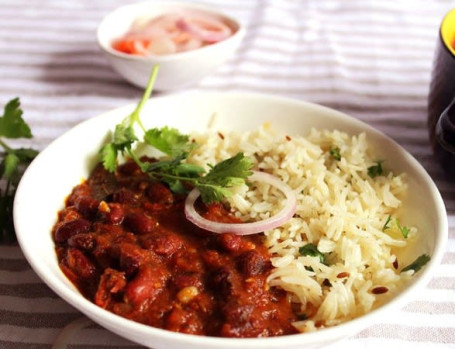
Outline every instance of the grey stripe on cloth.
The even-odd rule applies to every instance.
[[[23,313],[11,311],[0,311],[0,324],[6,324],[12,326],[34,328],[60,328],[62,323],[68,323],[80,317],[80,313],[62,313],[58,314],[41,312],[42,313]]]
[[[28,348],[51,348],[53,339],[58,336],[61,330],[57,328],[39,327],[22,327],[0,324],[0,338],[2,338],[2,334],[11,333],[20,333],[14,340],[6,340],[0,339],[0,348],[4,349],[9,347],[15,349],[19,347]],[[95,325],[82,329],[78,332],[74,333],[67,348],[120,348],[137,349],[143,347],[126,340]],[[62,327],[68,324],[62,322]]]
[[[27,283],[12,285],[6,285],[0,283],[0,296],[14,296],[26,298],[40,298],[44,297],[55,298],[58,296],[50,290],[46,285],[42,283],[38,283],[28,284]],[[1,304],[0,307],[1,310]]]
[[[21,343],[9,341],[0,341],[0,348],[5,349],[52,349],[52,344],[34,343]],[[131,349],[140,349],[145,347],[140,346],[133,344],[126,344],[122,346],[109,344],[103,345],[96,345],[90,344],[88,347],[87,344],[71,344],[67,346],[67,349],[126,349],[124,348]]]

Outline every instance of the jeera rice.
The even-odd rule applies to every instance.
[[[286,135],[274,132],[271,125],[265,124],[257,130],[248,132],[212,132],[192,134],[193,139],[200,145],[191,153],[188,161],[202,166],[215,163],[241,152],[253,159],[254,169],[270,173],[278,177],[295,191],[298,199],[297,210],[293,218],[281,227],[264,232],[264,242],[272,255],[273,269],[268,280],[269,285],[284,288],[300,308],[301,320],[294,324],[302,333],[322,327],[332,326],[364,314],[384,303],[398,292],[415,271],[401,272],[399,253],[417,240],[417,229],[409,222],[400,222],[400,211],[407,188],[405,174],[397,174],[387,170],[387,159],[377,159],[364,133],[352,136],[339,131],[318,130],[312,129],[307,136]],[[284,199],[280,192],[266,184],[252,183],[250,188],[245,185],[236,191],[229,201],[233,212],[245,221],[264,219],[279,211]],[[381,164],[384,171],[372,175],[371,170]],[[308,246],[318,253],[307,253]]]

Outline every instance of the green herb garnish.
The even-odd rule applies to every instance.
[[[9,101],[4,108],[3,114],[0,118],[0,145],[4,152],[0,154],[2,158],[0,164],[0,240],[7,239],[14,239],[14,230],[12,213],[13,209],[13,203],[16,190],[25,167],[36,157],[38,151],[28,148],[19,148],[15,149],[9,146],[4,140],[4,138],[11,139],[28,138],[32,138],[32,133],[29,126],[22,117],[23,112],[20,106],[20,101],[18,97]]]
[[[387,219],[383,226],[382,231],[384,232],[385,230],[390,228],[389,224],[390,224],[392,218],[390,214],[387,218]]]
[[[402,226],[399,220],[400,219],[396,219],[394,220],[393,221],[395,222],[396,226],[404,238],[407,238],[410,232],[410,230],[408,227],[404,226]],[[389,215],[382,229],[383,232],[388,229],[392,229],[390,225],[392,222],[392,218],[391,215]]]
[[[414,261],[414,262],[407,266],[403,268],[401,272],[409,271],[410,270],[414,270],[415,273],[419,271],[422,267],[430,261],[430,256],[424,254],[420,256]]]
[[[378,161],[375,165],[368,167],[368,175],[372,178],[374,178],[383,174],[382,161]]]
[[[341,160],[340,148],[338,147],[331,147],[330,150],[330,154],[334,159],[338,161]]]
[[[326,264],[325,257],[325,255],[319,251],[315,245],[311,243],[309,243],[305,245],[300,247],[299,250],[299,254],[303,256],[306,256],[319,257],[320,262],[324,264]]]
[[[404,226],[403,227],[398,219],[396,219],[396,223],[398,228],[402,234],[404,238],[407,238],[409,234],[410,230],[408,227]]]
[[[207,173],[202,167],[184,162],[190,153],[197,145],[191,141],[189,136],[182,134],[177,130],[169,127],[145,129],[139,116],[141,110],[151,94],[153,85],[158,71],[157,67],[154,67],[147,87],[141,100],[135,110],[119,124],[115,128],[112,141],[104,146],[100,151],[102,163],[108,171],[113,172],[117,166],[119,154],[129,156],[138,164],[142,171],[146,173],[153,179],[166,182],[172,191],[182,193],[186,191],[185,183],[193,185],[200,191],[202,200],[206,203],[217,202],[232,195],[229,188],[243,184],[246,178],[251,175],[252,160],[240,153],[215,165],[209,165],[210,169]],[[133,150],[133,146],[140,142],[135,130],[136,123],[144,134],[142,143],[163,152],[167,157],[157,162],[143,162]]]

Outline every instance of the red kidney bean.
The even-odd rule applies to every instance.
[[[212,269],[220,268],[221,267],[227,263],[227,258],[220,253],[220,252],[213,250],[210,250],[206,251],[201,251],[201,256],[207,268]]]
[[[94,216],[97,212],[98,211],[99,201],[93,198],[89,197],[80,197],[75,203],[76,208],[82,215],[86,217],[90,217]]]
[[[143,213],[130,213],[125,216],[124,222],[127,227],[132,231],[137,234],[146,234],[150,233],[155,230],[158,225],[157,220],[148,216]]]
[[[197,251],[192,251],[183,248],[176,251],[172,256],[172,262],[173,266],[176,270],[179,269],[185,272],[199,272],[202,268],[202,264],[198,256]]]
[[[229,268],[222,267],[212,272],[210,280],[211,285],[218,293],[224,297],[228,297],[233,295],[235,291],[234,281],[234,274]]]
[[[151,182],[146,191],[147,196],[151,202],[156,203],[168,204],[172,204],[174,201],[174,197],[171,191],[168,187],[163,184],[159,182]]]
[[[124,219],[125,215],[124,209],[123,208],[119,206],[109,205],[109,211],[104,214],[107,221],[112,224],[117,225],[122,223]]]
[[[184,333],[197,334],[202,334],[203,326],[202,322],[195,312],[190,309],[174,308],[167,316],[165,322],[165,327],[167,330]]]
[[[261,323],[262,319],[255,317],[254,312],[254,304],[242,304],[235,301],[230,301],[223,308],[223,313],[225,320],[221,327],[220,335],[228,337],[246,337],[244,336],[258,337],[261,335],[266,335],[268,331]]]
[[[90,251],[94,249],[96,241],[94,235],[90,233],[81,233],[71,236],[68,240],[68,244],[69,246],[79,248],[83,250]]]
[[[112,200],[115,202],[130,205],[136,205],[138,201],[138,200],[134,192],[130,190],[123,188],[120,189],[112,194]]]
[[[113,302],[113,295],[118,293],[123,290],[127,283],[124,273],[110,268],[107,268],[101,276],[97,291],[94,297],[94,300],[97,305],[103,308],[108,308]]]
[[[149,237],[143,241],[142,245],[147,248],[155,252],[156,254],[164,256],[170,256],[183,246],[184,243],[182,239],[175,234],[173,234],[163,231],[161,231],[157,234]]]
[[[124,271],[128,275],[132,275],[139,267],[142,264],[149,259],[150,252],[141,248],[137,245],[133,243],[126,242],[119,244],[118,248],[119,252],[119,263],[120,269]]]
[[[162,268],[155,268],[149,264],[145,264],[140,267],[135,278],[129,282],[125,289],[124,299],[128,303],[132,305],[138,310],[144,302],[153,302],[160,293],[165,289],[165,285],[170,275],[166,269]]]
[[[57,227],[54,234],[54,240],[58,243],[63,243],[67,241],[71,237],[78,234],[85,233],[89,231],[91,226],[90,222],[87,219],[79,218],[74,220],[65,222]]]
[[[242,238],[239,236],[234,234],[228,233],[224,234],[220,234],[218,238],[219,241],[222,247],[226,250],[230,252],[232,252],[239,251],[242,245]]]
[[[223,313],[226,317],[226,321],[234,324],[237,323],[237,324],[248,321],[252,314],[254,309],[254,306],[250,304],[246,304],[244,305],[239,303],[235,301],[230,301],[232,302],[227,303],[223,309]]]
[[[203,282],[202,284],[201,276],[199,273],[191,272],[185,272],[181,273],[175,274],[172,280],[173,284],[175,285],[177,289],[182,289],[186,287],[189,287],[194,286],[198,288],[202,288]]]
[[[129,162],[127,162],[118,167],[118,172],[124,175],[130,176],[136,173],[141,172],[139,167],[135,162],[131,161]]]
[[[96,273],[96,268],[92,261],[80,250],[76,248],[69,248],[66,255],[65,260],[68,267],[77,275],[81,278],[86,279],[91,279],[95,277]]]
[[[243,253],[237,257],[237,266],[238,270],[247,276],[252,276],[261,274],[266,266],[266,262],[261,254],[255,250],[251,250]]]

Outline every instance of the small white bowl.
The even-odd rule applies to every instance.
[[[85,121],[57,139],[38,155],[26,171],[17,190],[14,205],[14,220],[18,241],[29,263],[44,282],[62,298],[93,320],[113,332],[130,340],[155,349],[184,348],[213,349],[279,349],[316,348],[354,334],[374,323],[387,322],[391,314],[413,299],[434,274],[439,265],[443,255],[448,232],[448,224],[444,203],[435,184],[420,164],[407,152],[394,141],[362,122],[339,112],[317,105],[268,95],[239,93],[184,93],[160,97],[153,97],[144,107],[141,118],[146,128],[167,126],[178,128],[183,132],[202,131],[208,126],[214,113],[217,113],[216,128],[243,131],[256,129],[265,122],[269,122],[277,131],[292,135],[307,135],[311,128],[345,131],[352,135],[365,132],[370,144],[396,173],[407,172],[408,191],[403,210],[403,219],[418,227],[421,233],[421,243],[410,252],[415,256],[425,252],[431,256],[430,262],[388,303],[365,315],[337,326],[308,333],[268,338],[240,339],[208,337],[176,333],[144,325],[118,316],[97,306],[85,298],[81,294],[59,269],[51,230],[57,219],[57,212],[63,208],[65,199],[75,185],[88,176],[98,160],[98,152],[110,130],[134,109],[135,105],[126,106]]]
[[[239,46],[245,34],[245,29],[239,21],[209,7],[190,3],[150,1],[128,5],[118,8],[106,16],[99,25],[97,32],[97,38],[99,46],[116,71],[129,82],[141,88],[146,87],[153,65],[160,65],[160,73],[156,81],[154,89],[162,91],[179,89],[192,84],[214,71],[231,57]],[[141,57],[120,52],[112,48],[112,41],[119,38],[128,31],[133,22],[139,18],[153,18],[166,13],[178,11],[177,10],[202,12],[222,19],[233,30],[233,34],[226,39],[219,42],[189,51],[172,54]]]

